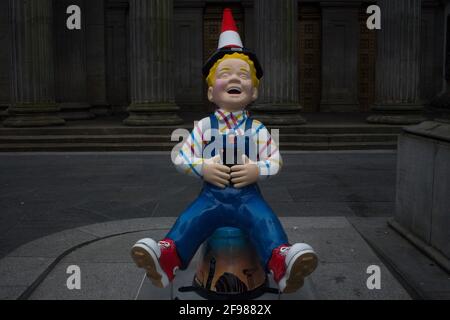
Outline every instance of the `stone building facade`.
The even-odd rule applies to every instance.
[[[197,0],[10,0],[0,2],[0,109],[3,116],[3,125],[15,127],[60,125],[73,119],[89,119],[109,113],[125,113],[124,125],[168,125],[180,123],[184,111],[209,112],[212,107],[205,99],[205,86],[200,67],[217,45],[223,7],[231,7],[245,46],[257,52],[265,71],[259,99],[251,108],[255,116],[270,124],[302,124],[311,112],[372,112],[367,121],[377,123],[416,123],[422,120],[421,113],[428,104],[447,87],[445,77],[447,51],[446,40],[448,1],[436,0],[321,1],[317,0],[234,0],[227,1]],[[381,9],[382,30],[368,30],[366,7],[376,3]],[[70,4],[81,7],[81,30],[70,30],[66,28],[67,8]]]

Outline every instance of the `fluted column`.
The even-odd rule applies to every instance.
[[[421,113],[423,106],[419,98],[420,56],[421,16],[421,0],[378,0],[378,4],[381,9],[381,29],[378,34],[378,50],[376,68],[376,99],[371,111],[375,112],[366,120],[371,123],[400,124],[414,124],[425,120]]]
[[[53,42],[52,28],[53,30],[52,0],[10,0],[10,4],[12,28],[12,70],[11,74],[12,100],[11,106],[8,110],[8,118],[3,122],[4,126],[15,127],[60,125],[66,122],[58,116],[59,109],[55,102]]]
[[[183,123],[177,114],[178,108],[174,102],[173,41],[173,0],[130,0],[129,20],[130,30],[130,89],[131,103],[127,110],[131,114],[123,121],[127,125],[166,125]]]
[[[442,78],[442,92],[439,93],[438,96],[433,99],[430,104],[432,108],[436,111],[440,113],[437,120],[443,122],[450,123],[450,15],[450,3],[447,3],[444,11],[443,18],[444,32],[442,42],[443,40],[443,55]]]
[[[259,98],[251,108],[253,116],[266,124],[302,124],[306,122],[299,114],[301,108],[299,103],[298,90],[298,9],[297,0],[259,0],[254,2],[254,12],[256,24],[256,53],[264,70],[264,74],[260,86]]]

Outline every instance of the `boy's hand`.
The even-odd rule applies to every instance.
[[[230,176],[230,168],[220,163],[220,154],[212,158],[204,160],[203,169],[203,179],[208,182],[212,184],[221,188],[225,188],[229,184]]]
[[[256,182],[258,180],[259,172],[256,162],[250,160],[246,155],[242,155],[242,159],[243,165],[235,165],[231,167],[231,181],[235,188],[241,188]]]

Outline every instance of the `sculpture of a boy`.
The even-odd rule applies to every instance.
[[[258,252],[262,265],[278,284],[281,292],[294,292],[303,285],[303,279],[317,267],[317,256],[309,245],[302,243],[290,244],[278,218],[264,200],[256,181],[278,173],[282,163],[278,148],[268,131],[262,123],[249,117],[245,108],[257,99],[259,81],[262,76],[262,69],[255,55],[243,46],[230,10],[225,8],[218,49],[205,64],[203,72],[208,84],[208,99],[217,106],[216,112],[196,123],[190,135],[186,140],[175,161],[177,170],[204,179],[204,185],[200,195],[179,217],[174,225],[164,239],[158,242],[149,238],[140,240],[132,247],[132,256],[137,265],[145,269],[148,276],[157,287],[165,287],[173,280],[177,269],[185,269],[201,244],[219,227],[235,227],[244,231]],[[228,158],[235,160],[229,164]]]

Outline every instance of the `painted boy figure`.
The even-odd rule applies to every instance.
[[[259,80],[262,76],[262,69],[255,55],[243,47],[230,10],[225,8],[222,24],[222,31],[219,41],[219,48],[206,63],[203,69],[208,85],[208,99],[219,108],[214,114],[196,123],[192,132],[183,145],[174,162],[178,170],[204,180],[204,185],[200,195],[179,217],[174,225],[164,239],[158,242],[149,238],[140,240],[132,247],[132,256],[137,265],[145,269],[148,276],[157,287],[166,287],[174,278],[175,272],[178,268],[185,269],[201,244],[211,236],[216,229],[223,227],[235,227],[244,231],[256,249],[266,272],[271,273],[278,284],[281,292],[294,292],[302,286],[304,278],[317,267],[317,256],[309,245],[302,243],[290,244],[278,218],[264,200],[257,185],[257,181],[278,173],[282,164],[280,154],[274,141],[265,127],[261,122],[251,119],[245,109],[251,103],[257,99]]]

